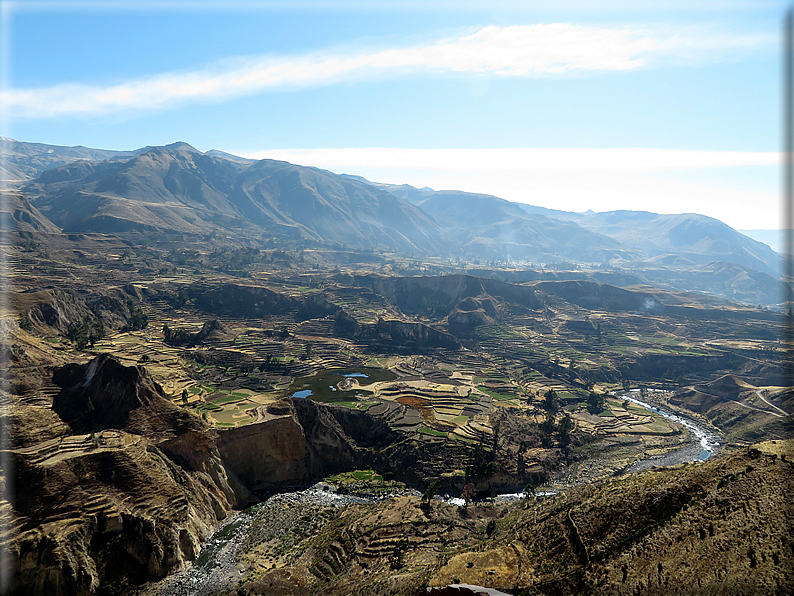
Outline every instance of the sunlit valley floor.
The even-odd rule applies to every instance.
[[[792,589],[792,546],[787,535],[791,482],[790,391],[782,386],[782,318],[776,312],[648,286],[617,287],[584,279],[505,282],[513,274],[443,259],[425,259],[378,251],[310,250],[284,246],[234,249],[188,242],[144,245],[99,233],[22,240],[3,248],[16,275],[6,318],[13,371],[5,396],[13,444],[15,501],[4,503],[5,544],[15,561],[17,594],[66,593],[414,594],[426,587],[462,582],[501,589],[510,594],[625,593],[784,594]],[[685,426],[624,398],[640,398],[705,429],[719,447],[701,464],[699,442]],[[638,460],[679,464],[626,474]],[[301,490],[323,479],[325,496],[312,500]],[[219,539],[235,547],[212,551],[211,536],[231,520]],[[183,574],[204,573],[203,593]],[[524,492],[523,498],[503,500],[497,494]],[[163,585],[152,582],[186,568]]]

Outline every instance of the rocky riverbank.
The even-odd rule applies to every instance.
[[[229,590],[241,583],[256,579],[268,571],[291,566],[306,549],[310,538],[337,515],[340,509],[349,505],[373,504],[393,497],[406,496],[422,497],[419,491],[389,482],[357,481],[349,475],[340,475],[338,485],[320,481],[308,488],[269,495],[260,503],[227,518],[204,546],[198,559],[181,571],[149,587],[143,594],[147,596],[208,596]],[[627,467],[623,463],[623,472],[633,472],[655,467],[702,460],[713,452],[719,444],[713,434],[695,425],[693,421],[662,410],[656,406],[637,400],[632,393],[621,396],[681,424],[692,437],[686,444],[661,455],[635,461]],[[548,496],[593,479],[615,474],[615,464],[634,453],[628,440],[625,446],[616,441],[611,458],[589,458],[562,469],[556,480],[537,492],[537,496]],[[505,504],[520,500],[524,494],[515,493],[498,496],[493,503]],[[464,505],[460,498],[444,494],[442,501],[454,505]],[[681,442],[670,439],[672,445]]]
[[[338,492],[335,486],[324,482],[319,482],[305,489],[273,494],[260,503],[232,515],[221,523],[212,538],[205,543],[198,558],[182,570],[147,587],[139,596],[209,596],[232,589],[241,582],[253,578],[263,569],[280,567],[291,563],[302,550],[301,543],[312,535],[314,531],[334,516],[337,510],[348,505],[373,503],[398,496],[422,496],[413,488],[386,493],[380,490],[370,494],[360,487],[353,494]]]

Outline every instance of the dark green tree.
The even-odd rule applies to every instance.
[[[606,402],[604,396],[592,390],[588,396],[587,407],[588,412],[595,415],[602,411],[606,405]]]
[[[128,318],[127,323],[121,330],[124,332],[134,331],[144,329],[148,326],[148,317],[142,309],[134,304],[131,298],[126,300],[127,307],[130,313],[130,317]]]
[[[554,413],[558,411],[559,407],[558,397],[556,391],[550,388],[545,394],[545,398],[543,404],[544,409],[548,412]]]
[[[24,311],[19,314],[18,323],[20,329],[27,332],[31,332],[33,329],[33,324],[29,317],[28,311]]]
[[[73,465],[72,469],[75,475],[80,479],[86,476],[88,472],[87,466],[82,458],[78,458]]]
[[[560,436],[560,442],[563,444],[567,444],[570,440],[570,433],[573,428],[573,422],[569,414],[566,413],[564,417],[560,421],[558,424],[557,429]]]
[[[541,431],[544,435],[549,436],[554,432],[555,426],[555,418],[553,414],[548,411],[545,415],[545,420],[541,423],[539,427]]]
[[[429,503],[437,494],[439,490],[440,486],[440,480],[436,480],[431,482],[426,489],[422,498],[422,501]]]
[[[99,318],[90,317],[78,322],[70,323],[67,328],[66,337],[73,343],[77,349],[82,350],[89,346],[93,346],[95,343],[103,338],[105,334],[105,328],[103,323]]]

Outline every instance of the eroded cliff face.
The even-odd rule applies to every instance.
[[[452,335],[429,326],[422,323],[379,318],[376,323],[359,322],[348,312],[341,310],[336,313],[334,321],[334,330],[339,335],[374,345],[385,346],[398,351],[402,348],[408,348],[419,351],[430,350],[437,348],[443,348],[455,350],[461,347],[459,340]]]
[[[202,543],[233,508],[243,506],[252,496],[224,462],[216,446],[217,434],[205,428],[200,420],[166,400],[161,389],[142,367],[127,367],[105,354],[84,365],[68,365],[56,370],[55,377],[62,389],[54,400],[59,434],[42,432],[38,441],[29,427],[18,434],[29,439],[8,453],[13,461],[15,501],[3,508],[8,520],[2,540],[7,545],[14,568],[13,593],[27,595],[94,594],[103,586],[124,594],[132,585],[167,575],[196,557]],[[49,416],[15,415],[33,406],[12,402],[12,423],[46,422],[53,427],[52,409]]]
[[[217,435],[206,431],[200,432],[190,430],[170,441],[161,442],[158,446],[168,457],[187,471],[196,473],[211,480],[210,486],[216,486],[225,498],[213,502],[215,506],[213,507],[220,520],[230,509],[250,501],[255,498],[233,470],[229,468],[220,453],[217,446]]]
[[[262,413],[262,422],[222,432],[218,442],[219,451],[228,468],[234,471],[251,490],[264,490],[304,484],[311,480],[371,462],[372,456],[368,448],[378,445],[386,446],[394,435],[385,423],[366,414],[346,408],[323,405],[312,401],[293,398],[268,406]]]
[[[14,593],[28,595],[93,595],[106,588],[122,593],[143,582],[163,577],[196,558],[204,540],[231,511],[255,499],[251,490],[269,490],[298,485],[361,465],[372,465],[374,447],[383,447],[394,441],[394,434],[385,422],[359,411],[298,399],[283,400],[262,410],[260,423],[221,432],[206,428],[201,420],[169,401],[143,366],[126,366],[106,354],[84,364],[69,364],[55,369],[54,380],[60,389],[51,406],[34,415],[21,403],[13,404],[18,414],[10,418],[18,424],[47,423],[53,432],[18,431],[26,439],[11,451],[15,471],[16,501],[6,511],[14,520],[5,536],[15,568]]]
[[[232,284],[225,284],[219,287],[206,288],[199,285],[194,286],[190,290],[196,301],[197,307],[207,312],[232,314],[236,316],[253,317],[260,317],[265,315],[282,313],[298,306],[298,302],[290,297],[273,291],[263,287]]]
[[[123,432],[106,432],[93,439],[89,436],[71,436],[58,446],[15,454],[17,497],[15,510],[18,532],[12,541],[11,554],[16,563],[15,594],[94,594],[100,585],[134,583],[164,576],[197,555],[202,541],[208,537],[217,521],[228,513],[231,503],[207,475],[187,473],[143,438]]]
[[[302,428],[290,413],[274,415],[263,422],[246,426],[223,433],[220,442],[219,449],[225,461],[252,490],[270,489],[287,484],[297,485],[307,482],[310,478],[308,460],[309,446]]]
[[[78,295],[56,289],[47,289],[34,292],[12,292],[9,296],[15,308],[20,312],[24,312],[36,330],[44,336],[66,333],[70,324],[92,319],[95,317],[107,327],[114,329],[126,325],[131,315],[126,299],[130,297],[128,292],[118,290],[106,293],[100,291]],[[137,294],[136,299],[141,299]]]

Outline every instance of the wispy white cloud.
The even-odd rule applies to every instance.
[[[70,115],[92,115],[118,111],[162,109],[188,101],[220,101],[273,90],[318,86],[377,77],[400,76],[414,72],[465,73],[506,77],[551,76],[573,73],[634,70],[664,58],[685,56],[696,60],[706,55],[764,44],[770,41],[762,36],[710,36],[691,30],[675,33],[626,28],[591,27],[565,23],[502,27],[488,26],[471,33],[416,46],[354,51],[334,51],[292,56],[270,56],[219,63],[194,72],[172,72],[104,87],[74,83],[32,89],[13,88],[0,92],[0,107],[16,118],[36,118]]]

